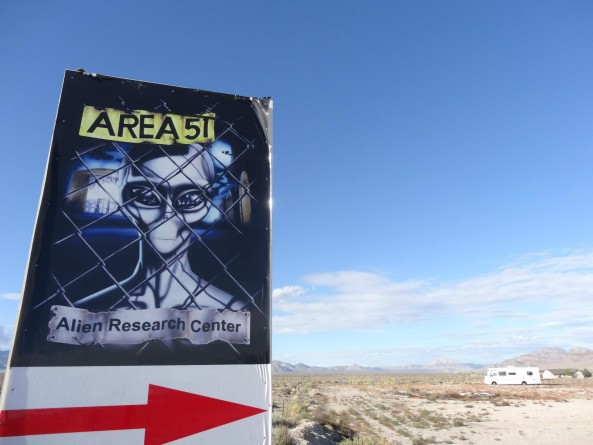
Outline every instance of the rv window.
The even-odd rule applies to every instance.
[[[533,372],[531,371],[527,371],[527,375],[532,376],[533,374]]]
[[[491,371],[490,374],[490,376],[497,376],[497,372],[495,371]]]
[[[504,371],[500,371],[499,374],[501,376],[506,376],[506,372]]]
[[[509,375],[516,375],[516,373],[514,372],[509,372]]]

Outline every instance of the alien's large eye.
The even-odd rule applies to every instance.
[[[203,192],[199,190],[191,190],[184,193],[175,200],[174,206],[176,210],[181,211],[192,211],[197,210],[205,206],[206,200]]]
[[[128,202],[132,201],[142,206],[149,207],[160,207],[160,198],[156,192],[150,187],[140,186],[137,185],[128,187],[125,191],[125,197]]]

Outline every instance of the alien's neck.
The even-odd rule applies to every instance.
[[[147,255],[148,248],[143,253],[141,248],[140,260],[135,275],[144,281],[144,292],[139,292],[146,297],[153,297],[155,307],[167,307],[168,303],[165,301],[173,299],[179,304],[183,301],[190,295],[194,293],[199,284],[200,278],[192,272],[189,261],[187,249],[167,258],[162,258],[155,254]]]

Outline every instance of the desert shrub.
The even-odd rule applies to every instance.
[[[453,426],[456,427],[460,427],[465,426],[465,423],[463,419],[459,418],[455,418],[453,421]]]
[[[582,373],[585,378],[590,378],[592,376],[592,372],[587,369],[588,368],[586,368],[582,370]]]
[[[392,419],[388,417],[382,416],[380,416],[377,420],[380,424],[386,427],[393,429],[393,425],[394,423]]]
[[[284,409],[283,418],[288,422],[294,424],[298,424],[301,420],[310,418],[307,405],[304,403],[294,398],[285,404]]]
[[[329,410],[321,406],[315,408],[310,419],[322,425],[331,429],[344,437],[353,437],[354,432],[350,426],[352,419],[350,413],[346,412],[338,413],[332,410]]]
[[[502,400],[504,401],[495,401],[491,402],[496,406],[498,407],[505,406],[509,406],[511,405],[510,402],[506,401]]]
[[[397,430],[397,432],[398,434],[404,437],[411,437],[411,435],[412,435],[410,431],[404,428],[401,428]]]
[[[344,441],[340,442],[340,445],[383,445],[387,443],[382,439],[366,436],[355,436],[354,438],[344,440]]]
[[[436,438],[432,436],[428,438],[425,438],[420,436],[413,439],[412,442],[413,445],[421,445],[436,444]]]
[[[282,427],[291,428],[295,426],[296,426],[296,424],[288,419],[287,419],[281,414],[277,413],[273,413],[272,418],[272,426],[275,427]]]
[[[274,426],[272,430],[272,445],[294,445],[294,442],[290,434],[290,429],[285,426]]]
[[[412,424],[413,427],[419,429],[426,429],[430,427],[430,422],[425,418],[419,415],[418,416],[414,416],[411,418]]]
[[[444,416],[442,414],[425,409],[421,409],[416,413],[411,413],[411,412],[407,414],[407,419],[411,424],[414,428],[421,429],[427,429],[432,427],[438,429],[442,429],[447,427],[449,423],[448,419]],[[401,418],[396,418],[397,422],[402,424],[406,423],[406,420]]]

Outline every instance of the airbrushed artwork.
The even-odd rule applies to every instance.
[[[270,270],[270,162],[271,100],[240,97],[67,71],[61,98],[23,297],[23,306],[11,366],[100,365],[205,364],[269,364]]]

